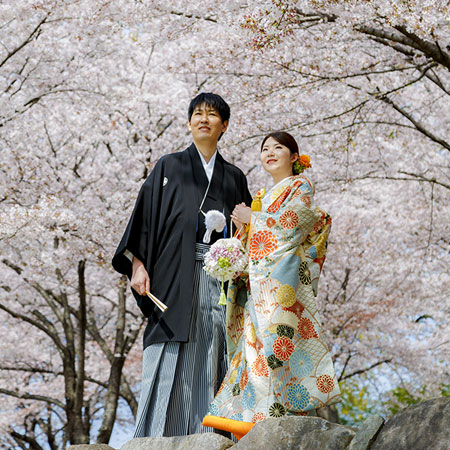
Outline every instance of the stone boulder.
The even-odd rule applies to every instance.
[[[321,418],[313,417],[284,417],[282,418],[270,418],[255,425],[253,429],[234,446],[232,450],[268,449],[273,450],[277,449],[282,450],[296,449],[297,450],[345,450],[355,434],[350,428],[344,426],[331,423]]]
[[[233,441],[221,435],[213,433],[202,433],[179,437],[140,438],[134,438],[123,445],[120,450],[195,450],[199,449],[212,450],[226,450],[234,445]]]
[[[370,450],[450,450],[450,399],[445,397],[429,400],[402,410],[388,420],[380,432]]]
[[[116,450],[113,448],[106,444],[79,444],[77,445],[71,445],[66,449],[69,450]]]
[[[393,416],[384,425],[384,419],[379,416],[371,416],[362,424],[357,429],[336,424],[318,417],[295,417],[271,418],[256,424],[251,431],[236,444],[226,437],[212,433],[198,434],[178,437],[136,438],[125,443],[119,450],[223,450],[231,448],[235,450],[287,450],[291,449],[304,450],[450,450],[450,399],[445,397],[432,399],[405,409]],[[68,450],[115,450],[104,444],[68,446]]]
[[[356,430],[356,434],[350,444],[347,450],[365,450],[370,449],[376,438],[384,423],[384,419],[380,416],[376,415],[373,415],[368,417],[360,427]]]

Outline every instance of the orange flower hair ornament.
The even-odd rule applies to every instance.
[[[310,158],[308,155],[300,155],[298,159],[293,165],[293,173],[296,175],[301,173],[306,169],[312,167],[311,165]]]

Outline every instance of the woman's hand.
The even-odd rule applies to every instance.
[[[252,210],[243,203],[236,205],[231,215],[231,217],[237,228],[239,229],[245,224],[250,223],[251,219]]]
[[[132,274],[131,281],[131,287],[140,295],[145,295],[145,292],[150,292],[150,280],[147,272],[143,263],[137,258],[133,256]]]

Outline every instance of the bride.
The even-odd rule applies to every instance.
[[[335,403],[341,398],[331,357],[321,330],[321,323],[315,299],[320,272],[325,259],[327,240],[331,225],[331,217],[314,205],[314,186],[301,172],[310,165],[308,156],[299,154],[296,140],[287,132],[274,132],[265,137],[262,143],[260,157],[263,168],[273,177],[274,185],[267,193],[259,190],[251,209],[242,204],[236,206],[231,217],[238,229],[244,230],[239,237],[248,250],[248,274],[243,274],[229,285],[227,299],[227,344],[229,370],[202,424],[232,432],[238,439],[248,432],[254,424],[267,418],[291,415],[314,415],[315,409]]]

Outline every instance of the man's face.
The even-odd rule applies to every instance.
[[[223,122],[218,112],[210,106],[203,103],[203,104],[197,106],[194,110],[190,120],[188,123],[188,127],[192,134],[194,142],[217,143],[220,136],[227,129],[228,123],[227,121]]]

